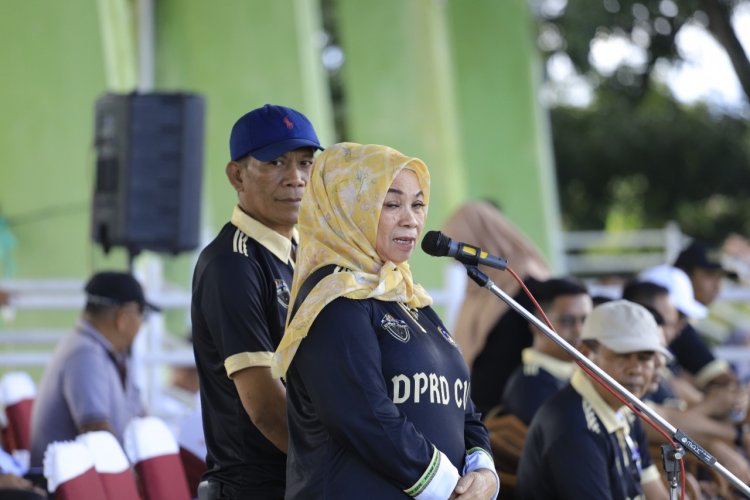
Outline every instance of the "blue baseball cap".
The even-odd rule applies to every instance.
[[[310,147],[322,150],[312,124],[302,113],[287,107],[267,104],[262,107],[250,111],[237,120],[232,129],[230,137],[230,153],[232,161],[237,161],[248,154],[260,161],[271,161],[292,150],[304,147]]]

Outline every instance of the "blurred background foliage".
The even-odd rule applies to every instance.
[[[547,71],[547,88],[563,225],[568,230],[608,228],[612,230],[662,226],[673,219],[690,236],[719,241],[731,233],[750,234],[750,133],[747,113],[747,98],[750,94],[750,63],[730,19],[735,9],[748,8],[748,0],[693,0],[640,2],[629,0],[536,0],[531,3],[538,21],[538,44],[549,68],[562,63],[572,69],[562,81]],[[696,25],[706,28],[727,53],[744,92],[746,101],[741,111],[703,103],[687,104],[677,100],[662,77],[666,68],[683,62],[677,38],[683,28]],[[615,68],[599,68],[591,52],[596,43],[615,39],[629,46],[639,57],[623,59]],[[571,103],[569,97],[572,80],[590,97],[581,102]]]

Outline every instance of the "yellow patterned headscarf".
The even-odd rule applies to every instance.
[[[408,157],[387,146],[340,143],[328,148],[314,160],[311,177],[301,203],[299,222],[300,243],[291,293],[290,313],[302,284],[316,270],[327,265],[341,266],[345,271],[327,275],[313,288],[298,309],[293,320],[287,324],[284,336],[274,356],[272,367],[275,376],[284,376],[299,345],[316,317],[327,304],[339,297],[402,302],[413,308],[428,306],[433,301],[420,284],[414,284],[408,262],[397,264],[382,261],[375,249],[377,232],[382,206],[388,190],[398,173],[405,168],[416,173],[425,201],[428,206],[430,177],[426,166],[420,159]]]

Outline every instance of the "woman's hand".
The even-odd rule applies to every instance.
[[[494,495],[497,489],[497,479],[495,474],[490,469],[479,469],[468,473],[460,478],[449,500],[491,499]]]

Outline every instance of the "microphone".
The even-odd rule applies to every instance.
[[[490,267],[501,270],[505,270],[508,264],[506,259],[491,255],[481,250],[481,248],[463,243],[454,241],[450,238],[439,231],[428,231],[425,235],[421,243],[422,250],[429,255],[438,257],[445,256],[453,257],[464,264],[476,266],[481,264]]]

